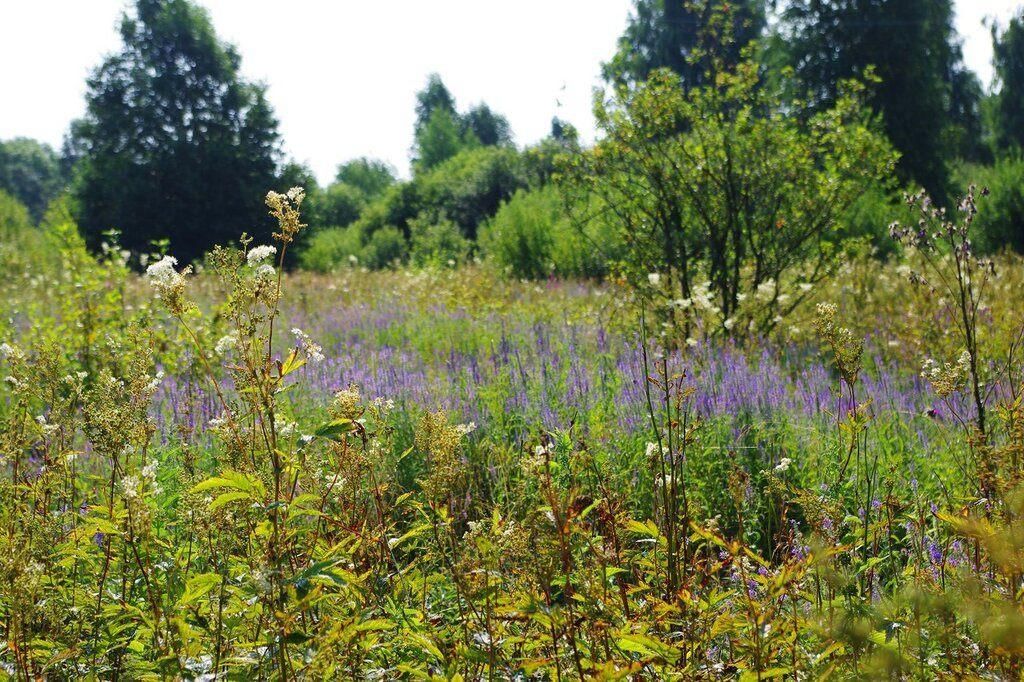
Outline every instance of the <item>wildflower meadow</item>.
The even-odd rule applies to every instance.
[[[45,234],[60,267],[4,282],[3,519],[4,667],[13,677],[330,678],[778,678],[1017,675],[1021,666],[1020,544],[1022,265],[1018,258],[980,259],[964,247],[976,204],[969,194],[959,223],[912,197],[936,233],[891,229],[915,243],[897,263],[853,255],[776,334],[737,341],[704,334],[696,314],[688,338],[675,326],[650,325],[657,294],[641,301],[624,282],[502,281],[485,268],[379,272],[351,269],[335,276],[282,272],[281,263],[301,226],[302,189],[266,198],[279,225],[275,243],[217,248],[196,270],[154,255],[140,277],[115,247],[94,258],[67,224]]]
[[[963,0],[629,0],[591,73],[574,71],[614,2],[523,2],[501,9],[452,3],[360,3],[310,3],[247,14],[220,0],[132,0],[120,8],[114,43],[84,81],[85,109],[62,131],[61,148],[25,136],[0,140],[0,680],[426,680],[432,682],[622,680],[1024,680],[1024,9],[985,22],[993,73],[984,83],[967,62],[980,43],[953,19],[982,11]],[[21,3],[0,50],[0,91],[16,93],[0,112],[45,124],[46,63],[6,51],[41,27],[66,29],[76,11],[99,17],[105,3]],[[381,149],[340,163],[329,181],[284,145],[273,101],[291,135],[319,167],[325,154]],[[549,132],[515,138],[510,121],[541,100],[558,102]],[[250,52],[273,48],[257,68],[287,67],[287,78],[250,79],[239,48],[218,38],[214,17]],[[394,83],[426,82],[406,108],[408,140],[390,129]],[[450,66],[470,102],[456,99],[438,73],[414,71],[434,59]],[[61,68],[93,49],[83,35],[59,48]],[[33,73],[34,93],[6,85],[23,71]],[[33,11],[62,16],[60,25],[26,20]],[[502,95],[508,118],[478,98]],[[364,71],[374,76],[369,95],[353,85]],[[357,67],[327,72],[343,52]],[[488,72],[482,90],[469,67]]]

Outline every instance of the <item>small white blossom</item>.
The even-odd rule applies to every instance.
[[[255,276],[260,279],[272,279],[276,273],[274,266],[264,263],[256,267]]]
[[[301,350],[309,362],[316,363],[323,361],[325,357],[322,351],[322,347],[311,339],[305,332],[298,328],[293,328],[290,333],[295,336]]]
[[[175,269],[177,263],[177,259],[171,256],[165,256],[158,261],[148,266],[146,272],[146,276],[150,283],[157,287],[171,284],[180,276]]]
[[[238,343],[238,336],[236,332],[231,333],[221,337],[215,345],[215,353],[221,356],[227,355],[230,351],[236,348]]]
[[[269,245],[263,245],[254,247],[248,251],[246,258],[248,265],[254,267],[263,263],[269,259],[277,253],[277,247]]]

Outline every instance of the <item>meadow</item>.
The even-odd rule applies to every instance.
[[[15,679],[621,679],[1014,678],[1024,657],[1022,474],[1024,411],[1021,402],[1024,264],[1014,255],[986,261],[960,251],[909,249],[888,259],[852,252],[770,333],[722,337],[696,313],[679,322],[680,304],[637,293],[624,279],[516,281],[486,264],[370,271],[354,265],[331,274],[285,273],[278,259],[300,228],[301,191],[267,198],[280,227],[275,249],[250,243],[218,249],[193,269],[157,253],[138,275],[114,244],[92,256],[71,224],[55,222],[3,256],[2,331],[0,563],[1,673]],[[959,302],[942,286],[968,285]]]

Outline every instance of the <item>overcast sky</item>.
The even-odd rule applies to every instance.
[[[279,120],[287,155],[310,165],[322,182],[330,180],[339,161],[366,155],[385,159],[406,175],[412,134],[414,97],[432,70],[440,73],[462,109],[482,100],[508,117],[519,144],[534,142],[548,133],[554,115],[574,123],[585,137],[592,137],[591,92],[599,82],[599,64],[612,54],[632,4],[630,0],[396,0],[289,0],[204,0],[219,35],[239,47],[245,77],[265,82]],[[86,74],[107,54],[118,48],[117,25],[125,0],[4,0],[0,33],[0,139],[28,135],[58,147],[69,122],[82,113]],[[965,59],[987,85],[991,79],[991,39],[982,19],[992,17],[1005,21],[1021,4],[1020,0],[957,0],[957,28],[964,39]]]

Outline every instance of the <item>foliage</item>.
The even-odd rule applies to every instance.
[[[474,135],[464,132],[456,115],[442,109],[433,112],[422,128],[417,130],[415,138],[415,149],[413,155],[413,165],[417,172],[421,173],[432,169],[455,156],[461,151],[478,146],[479,142]]]
[[[975,184],[988,190],[989,195],[985,202],[985,210],[978,213],[974,241],[976,249],[985,252],[996,252],[1009,248],[1019,253],[1024,253],[1024,161],[1018,153],[1012,153],[999,158],[990,166],[964,165],[956,172],[961,184]]]
[[[996,114],[995,129],[997,146],[1001,149],[1009,147],[1024,148],[1024,13],[1018,12],[1003,29],[993,25],[992,33],[995,71],[999,86],[999,90],[995,97],[995,110]]]
[[[718,0],[636,0],[626,30],[619,40],[616,55],[601,67],[605,80],[620,85],[635,85],[647,80],[656,70],[666,68],[677,74],[682,87],[687,90],[714,81],[708,73],[716,61],[732,67],[738,63],[743,48],[760,36],[765,24],[765,3],[761,0],[742,0],[738,2],[725,2]]]
[[[490,109],[484,102],[475,106],[465,113],[462,119],[465,130],[469,133],[484,146],[512,145],[512,134],[510,126],[506,118]]]
[[[570,160],[564,175],[570,198],[568,205],[578,223],[587,223],[597,210],[602,219],[614,223],[626,247],[627,275],[640,294],[667,304],[669,312],[690,320],[695,309],[710,308],[717,318],[711,331],[766,333],[804,298],[806,291],[827,274],[842,235],[836,232],[836,223],[861,192],[887,175],[895,158],[858,103],[859,88],[853,84],[835,106],[805,120],[787,110],[766,87],[760,87],[756,66],[746,63],[733,74],[720,74],[716,85],[683,93],[674,74],[663,71],[633,90],[620,90],[612,101],[598,101],[595,112],[604,137],[591,149]]]
[[[28,208],[34,222],[40,220],[48,205],[64,187],[65,183],[58,156],[54,150],[46,144],[27,138],[15,138],[5,141],[0,140],[0,191],[4,191],[16,198]]]
[[[363,190],[345,182],[335,182],[322,190],[310,195],[309,208],[310,224],[318,228],[330,226],[339,227],[348,226],[359,218],[367,204],[367,196]]]
[[[342,164],[338,167],[335,180],[339,183],[358,189],[367,200],[373,200],[380,196],[385,190],[396,182],[395,170],[386,162],[365,157],[361,157]]]
[[[137,0],[134,13],[123,18],[120,29],[123,47],[100,65],[88,79],[87,115],[72,126],[69,154],[78,159],[74,189],[78,202],[80,225],[90,245],[98,248],[105,230],[120,229],[124,246],[136,252],[146,252],[153,240],[166,238],[182,260],[193,261],[216,243],[225,243],[243,231],[266,238],[271,227],[254,198],[274,183],[278,153],[277,125],[262,87],[239,79],[240,57],[234,48],[219,41],[206,12],[186,0]]]
[[[300,265],[305,270],[323,273],[330,272],[346,265],[358,263],[363,247],[360,230],[353,228],[326,227],[318,230],[309,238],[300,255]]]
[[[419,219],[414,219],[410,224],[411,240],[409,251],[410,264],[420,267],[453,267],[465,261],[470,250],[471,245],[453,222],[443,219],[438,221]]]
[[[843,80],[866,77],[870,68],[880,81],[869,92],[869,104],[881,115],[887,136],[901,155],[900,167],[903,183],[918,182],[941,201],[946,198],[950,183],[949,172],[950,148],[971,153],[970,143],[979,139],[980,117],[979,102],[981,90],[976,77],[965,68],[953,28],[953,9],[951,0],[826,0],[797,0],[784,8],[783,40],[800,87],[806,90],[811,101],[828,108],[842,95]]]
[[[427,85],[417,94],[416,121],[412,154],[413,168],[418,173],[428,171],[464,151],[480,146],[510,146],[512,142],[512,133],[506,118],[492,110],[484,103],[480,103],[463,114],[457,112],[455,100],[437,73],[429,75]]]
[[[463,678],[511,677],[684,679],[734,677],[1013,678],[1022,667],[1019,545],[1022,435],[1019,291],[1024,275],[1020,259],[1002,258],[979,298],[987,381],[995,385],[984,444],[970,439],[971,402],[957,361],[920,377],[898,361],[922,352],[941,358],[963,340],[934,295],[900,275],[917,262],[848,261],[838,279],[820,283],[808,312],[818,333],[795,345],[766,338],[746,349],[719,342],[699,343],[683,351],[637,336],[636,311],[617,287],[503,282],[476,268],[286,276],[280,267],[301,228],[301,191],[267,197],[280,235],[276,244],[216,248],[201,275],[179,269],[170,255],[153,261],[143,279],[133,276],[116,248],[94,259],[69,224],[49,226],[61,263],[52,269],[1,281],[0,558],[1,661],[12,674],[36,678]],[[955,245],[967,243],[973,220],[955,226]],[[419,376],[416,362],[429,362],[436,373]]]
[[[580,231],[572,224],[558,189],[550,185],[533,191],[520,190],[498,210],[494,217],[485,223],[479,235],[480,250],[503,271],[517,278],[542,279],[553,275],[563,277],[602,277],[608,274],[611,267],[621,256],[621,241],[612,227],[595,220]]]

